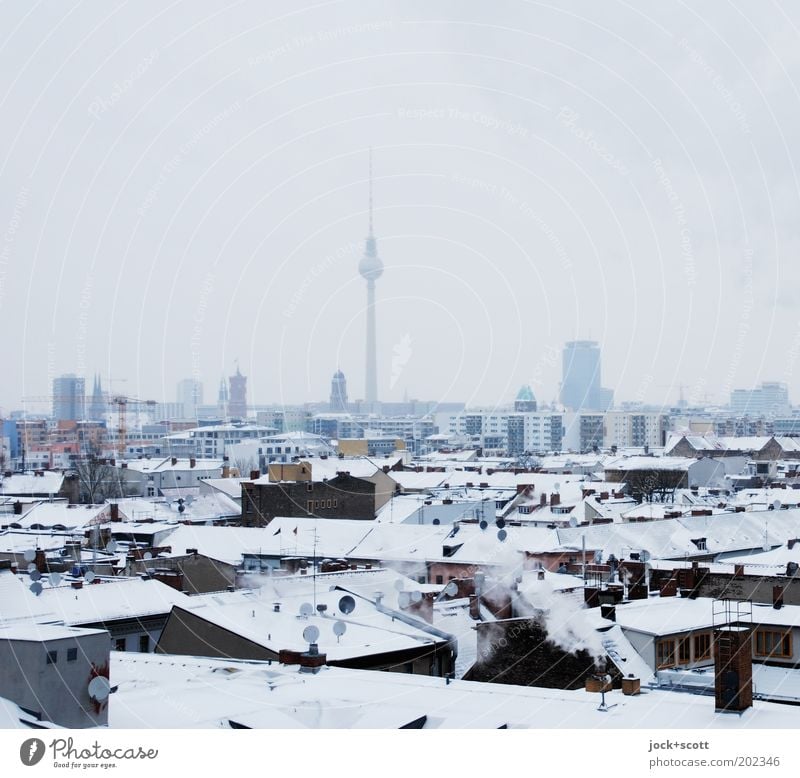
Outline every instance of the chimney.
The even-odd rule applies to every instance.
[[[38,572],[43,574],[47,573],[47,564],[44,551],[37,548],[35,552],[35,556],[34,563]]]
[[[784,589],[781,585],[773,586],[773,591],[772,596],[773,602],[773,606],[776,610],[782,608],[784,601]]]
[[[545,571],[542,569],[537,572],[537,580],[545,580]]]
[[[740,578],[744,577],[745,572],[744,571],[744,564],[738,564],[738,563],[734,565],[734,578]]]
[[[560,494],[558,493],[551,493],[550,498],[550,503],[551,507],[556,506],[560,504]]]
[[[178,460],[177,457],[173,457],[175,456],[171,457],[171,465],[173,466],[177,465]]]
[[[546,493],[542,492],[540,496],[540,507],[543,507],[547,505],[547,497]]]
[[[616,610],[615,605],[611,604],[600,604],[601,617],[611,621],[616,621]]]
[[[480,599],[478,595],[474,594],[469,594],[469,614],[472,619],[477,621],[481,621],[480,606]]]
[[[728,625],[714,631],[715,706],[716,711],[725,711],[740,712],[752,706],[752,660],[751,633],[749,627]]]
[[[110,521],[117,522],[121,521],[119,511],[119,507],[117,503],[110,503]]]
[[[82,589],[83,585],[83,583],[81,580],[71,581],[71,588],[77,590]]]
[[[257,480],[260,476],[261,474],[259,470],[251,470],[250,473],[250,480]]]
[[[194,468],[196,465],[196,459],[192,457],[192,458],[189,459],[190,467],[190,468]]]
[[[13,511],[14,515],[21,515],[22,513],[22,503],[18,500],[14,502],[13,507]]]

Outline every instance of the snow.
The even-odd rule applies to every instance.
[[[506,725],[513,728],[643,728],[728,729],[787,728],[796,726],[795,711],[785,706],[759,701],[738,717],[715,712],[713,701],[706,697],[672,691],[648,690],[637,696],[624,696],[617,690],[605,695],[611,710],[599,712],[600,695],[583,692],[460,681],[405,674],[327,667],[314,674],[300,674],[297,668],[265,663],[111,652],[111,677],[119,691],[110,698],[109,723],[112,728],[228,728],[230,720],[252,728],[322,727],[329,728],[394,728],[426,716],[425,728],[495,728]]]

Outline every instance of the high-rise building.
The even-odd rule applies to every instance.
[[[220,384],[218,394],[218,399],[217,403],[218,413],[221,418],[226,418],[228,415],[228,408],[229,400],[228,385],[224,377],[220,379]]]
[[[523,385],[520,389],[515,399],[514,406],[514,410],[517,412],[535,412],[537,409],[537,403],[533,391],[529,385]]]
[[[736,389],[731,394],[730,403],[731,411],[740,416],[763,417],[772,417],[789,415],[791,411],[786,384],[778,382],[762,382],[760,386],[753,389]]]
[[[367,315],[366,338],[366,365],[365,398],[367,405],[373,405],[378,402],[377,377],[376,317],[375,310],[375,282],[383,273],[383,264],[377,253],[377,245],[373,229],[372,153],[370,149],[369,162],[369,233],[366,239],[365,252],[359,264],[359,273],[367,282]]]
[[[72,374],[66,374],[53,379],[53,416],[56,421],[70,421],[83,420],[85,416],[85,379]]]
[[[237,364],[236,374],[230,377],[230,392],[228,404],[228,415],[232,418],[244,419],[247,418],[247,390],[246,388],[247,378],[242,375]]]
[[[330,404],[330,412],[345,412],[348,410],[347,406],[348,402],[346,378],[341,370],[337,370],[331,381]]]
[[[607,411],[613,404],[613,390],[601,387],[601,360],[600,349],[597,343],[593,341],[580,340],[565,343],[562,355],[562,370],[561,401],[564,406],[572,410],[594,410]]]
[[[177,402],[182,408],[181,416],[187,419],[193,419],[197,418],[198,412],[198,406],[203,404],[203,385],[199,380],[188,378],[178,382],[177,387]]]

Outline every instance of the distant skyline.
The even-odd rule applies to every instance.
[[[567,340],[596,339],[603,349],[603,382],[621,400],[673,406],[682,384],[687,401],[727,403],[731,390],[779,380],[800,398],[800,324],[794,292],[800,280],[800,174],[792,140],[800,135],[800,8],[772,5],[738,9],[716,0],[695,8],[648,3],[634,7],[570,0],[564,6],[424,3],[420,0],[306,4],[234,5],[218,25],[217,4],[202,0],[185,7],[122,6],[98,18],[97,4],[2,5],[0,21],[8,34],[0,46],[0,176],[0,313],[3,411],[19,408],[23,397],[48,395],[55,377],[70,372],[137,397],[172,401],[178,380],[195,376],[212,393],[238,357],[251,403],[324,402],[334,370],[343,369],[355,400],[364,386],[364,279],[357,273],[368,221],[366,155],[373,146],[382,275],[377,291],[377,396],[391,402],[409,396],[484,405],[510,402],[525,383],[543,404],[559,397],[560,351]]]

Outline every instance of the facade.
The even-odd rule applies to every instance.
[[[669,426],[669,417],[665,414],[654,412],[609,411],[605,416],[605,426],[603,442],[603,446],[608,449],[614,447],[623,448],[630,447],[655,449],[664,447]]]
[[[730,407],[733,414],[737,416],[766,417],[786,416],[791,414],[787,385],[779,382],[762,382],[759,386],[753,389],[739,389],[732,391],[730,399]]]
[[[75,421],[85,419],[85,379],[70,373],[53,379],[53,416],[56,421],[70,420]]]
[[[243,419],[247,418],[247,378],[241,374],[237,366],[236,374],[230,377],[230,391],[228,405],[228,416],[233,419]]]
[[[331,412],[338,413],[343,413],[347,411],[348,400],[346,378],[341,370],[337,370],[332,379],[331,384],[330,399],[329,403]]]
[[[565,407],[577,411],[582,409],[606,411],[613,403],[613,391],[601,387],[601,361],[600,348],[596,342],[582,340],[565,343],[562,355],[562,369],[561,402]]]
[[[188,378],[178,382],[177,387],[176,400],[180,408],[180,418],[195,419],[198,415],[198,406],[203,405],[203,385],[199,380]]]

